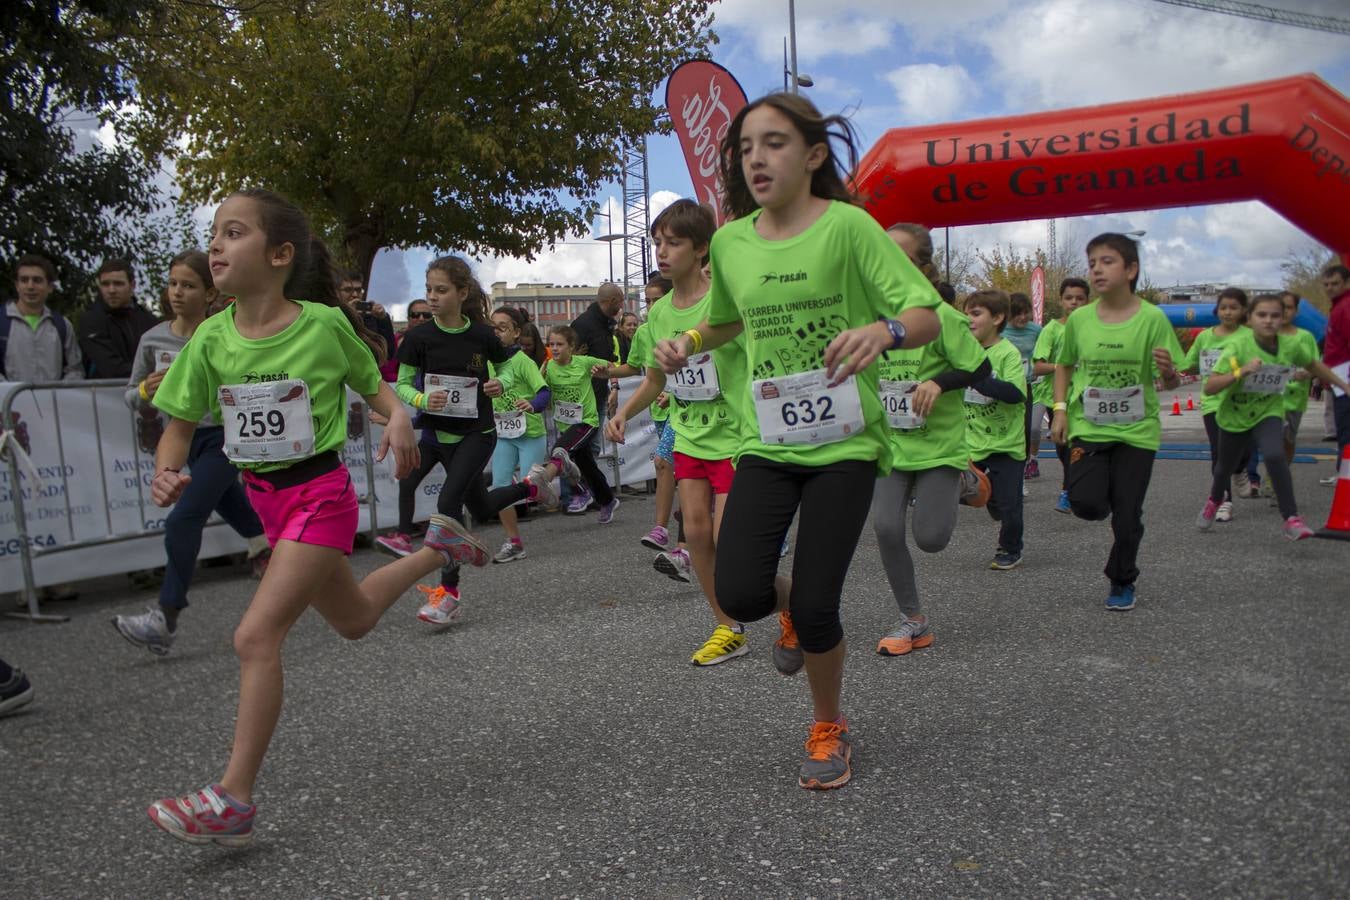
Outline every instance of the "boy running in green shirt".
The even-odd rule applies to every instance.
[[[1086,245],[1091,284],[1099,299],[1068,316],[1055,376],[1052,439],[1070,444],[1069,499],[1075,516],[1090,520],[1111,519],[1114,542],[1104,571],[1111,584],[1105,608],[1122,612],[1134,608],[1138,550],[1143,536],[1143,505],[1161,435],[1156,378],[1169,390],[1180,384],[1174,361],[1183,356],[1173,328],[1164,313],[1134,294],[1140,268],[1137,244],[1124,234],[1104,233]]]
[[[986,352],[993,372],[965,391],[966,442],[972,462],[989,476],[992,492],[988,508],[991,517],[1000,522],[998,545],[990,569],[1009,570],[1021,565],[1023,545],[1023,484],[1026,453],[1025,420],[1026,379],[1021,354],[1016,346],[1002,335],[1011,313],[1011,304],[1007,294],[998,290],[982,290],[969,296],[964,304],[972,334]]]

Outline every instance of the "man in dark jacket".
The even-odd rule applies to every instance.
[[[158,323],[158,319],[136,302],[134,295],[134,277],[129,262],[123,259],[109,259],[102,264],[97,273],[100,297],[81,317],[79,344],[87,362],[90,378],[114,378],[127,379],[130,375],[140,337]]]
[[[572,322],[571,326],[577,334],[577,353],[594,357],[617,363],[619,359],[616,352],[614,336],[618,317],[622,309],[624,300],[622,289],[614,283],[605,283],[598,288],[596,300]],[[608,396],[608,381],[605,377],[591,380],[598,408],[604,411]]]

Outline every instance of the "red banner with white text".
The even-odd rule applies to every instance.
[[[666,105],[682,147],[694,186],[694,199],[713,208],[719,226],[723,223],[722,202],[724,191],[720,176],[720,146],[734,118],[747,103],[744,91],[731,73],[721,66],[706,60],[684,62],[672,72],[667,82]]]

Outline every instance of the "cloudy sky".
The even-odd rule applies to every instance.
[[[807,93],[824,112],[849,111],[866,150],[890,128],[1064,108],[1201,90],[1308,72],[1319,75],[1342,93],[1350,94],[1350,36],[1281,26],[1145,0],[950,0],[939,3],[901,3],[894,0],[797,0],[798,68],[816,83]],[[1144,229],[1145,276],[1156,285],[1219,281],[1255,285],[1279,285],[1279,263],[1291,251],[1310,246],[1308,237],[1258,202],[1059,220],[1060,241],[1077,245],[1098,231]],[[783,41],[788,29],[787,0],[724,0],[716,5],[714,59],[735,74],[750,98],[783,87]],[[601,217],[588,239],[555,247],[533,259],[491,258],[476,261],[481,282],[595,283],[608,276],[608,246],[593,239],[606,230]],[[421,295],[423,272],[432,250],[382,252],[376,262],[369,296],[393,304]],[[651,214],[693,190],[676,136],[649,140]],[[952,229],[953,246],[1013,245],[1028,250],[1045,244],[1044,221]],[[1344,17],[1350,14],[1342,0],[1263,0],[1282,8]],[[601,195],[618,216],[619,189],[616,184]]]

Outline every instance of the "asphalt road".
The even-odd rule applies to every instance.
[[[253,585],[234,571],[205,570],[172,657],[158,660],[120,640],[107,619],[154,601],[116,578],[86,585],[65,626],[0,621],[0,654],[31,673],[39,695],[30,710],[0,722],[0,894],[8,897],[719,896],[1344,896],[1350,893],[1350,659],[1350,541],[1284,542],[1267,500],[1239,501],[1236,521],[1201,535],[1191,525],[1204,496],[1204,463],[1160,460],[1148,499],[1138,609],[1126,614],[1104,612],[1107,523],[1086,523],[1052,512],[1059,464],[1049,459],[1028,500],[1026,564],[1011,573],[988,570],[996,527],[981,510],[965,510],[950,548],[939,556],[918,555],[920,580],[938,637],[933,647],[895,660],[871,652],[894,613],[870,529],[859,547],[843,604],[850,643],[845,700],[856,745],[853,783],[834,793],[803,792],[794,782],[810,717],[804,679],[778,676],[768,657],[774,628],[751,626],[752,654],[716,668],[696,669],[687,660],[711,628],[697,589],[657,576],[637,539],[650,524],[651,503],[627,497],[612,527],[553,515],[524,524],[529,559],[466,575],[464,622],[436,633],[413,618],[421,595],[408,594],[366,640],[347,644],[306,613],[287,644],[287,705],[258,787],[259,838],[249,851],[189,848],[156,831],[142,812],[149,800],[218,778],[230,742],[238,675],[229,640]],[[1332,501],[1324,464],[1293,467],[1306,518],[1320,526]],[[1192,434],[1199,412],[1168,422],[1173,439]],[[367,549],[352,560],[363,573],[383,561]]]

